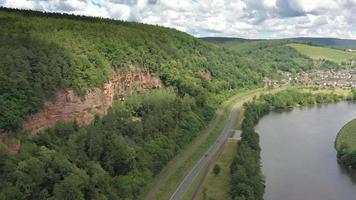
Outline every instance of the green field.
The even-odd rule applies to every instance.
[[[312,46],[304,44],[300,44],[292,43],[294,44],[289,44],[287,45],[294,48],[298,51],[314,59],[318,59],[322,58],[330,60],[336,62],[340,64],[343,60],[344,61],[351,59],[351,58],[356,56],[356,54],[354,53],[349,52],[330,48],[314,46]]]
[[[236,153],[237,146],[238,140],[228,139],[214,161],[210,166],[208,173],[204,180],[204,181],[195,199],[229,199],[230,179],[231,174],[230,173],[230,166],[233,160]],[[221,171],[217,176],[213,172],[213,168],[215,164],[219,165],[221,167]]]
[[[348,123],[342,128],[338,134],[336,141],[336,148],[338,151],[341,150],[346,153],[350,153],[356,150],[356,118]]]

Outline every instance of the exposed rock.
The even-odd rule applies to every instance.
[[[108,110],[112,105],[116,93],[121,100],[128,94],[147,92],[153,89],[160,88],[161,86],[159,79],[148,72],[139,69],[135,69],[128,72],[118,71],[108,83],[104,84],[103,88],[95,88],[87,92],[84,96],[79,96],[74,90],[68,90],[57,92],[56,97],[54,101],[46,101],[43,110],[27,118],[23,125],[25,129],[31,130],[32,135],[39,132],[55,126],[58,121],[76,121],[80,125],[88,125],[94,118],[95,113],[101,116],[106,114]]]
[[[210,72],[208,71],[202,71],[198,73],[200,74],[199,75],[209,81],[213,80],[212,79],[212,76]]]
[[[10,133],[4,133],[0,134],[0,143],[2,143],[4,144],[6,149],[8,153],[12,154],[16,154],[20,149],[21,145],[20,140],[16,139],[17,138],[12,137]]]

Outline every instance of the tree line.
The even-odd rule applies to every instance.
[[[274,94],[262,95],[261,97],[257,98],[250,102],[244,104],[245,113],[243,122],[242,123],[242,129],[241,140],[237,147],[237,152],[233,161],[230,167],[231,179],[230,186],[231,184],[230,195],[233,200],[262,200],[265,186],[265,181],[261,169],[260,155],[261,149],[259,143],[259,136],[254,129],[260,118],[272,111],[281,111],[291,109],[298,105],[302,106],[335,102],[342,100],[344,97],[339,95],[319,93],[320,94],[303,93],[293,90],[288,90]]]

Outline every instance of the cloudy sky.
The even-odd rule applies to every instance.
[[[176,28],[196,36],[222,36],[252,38],[279,38],[303,36],[349,38],[356,39],[356,0],[0,0],[0,5],[5,7],[29,9],[44,11],[70,13],[111,18],[155,24]]]

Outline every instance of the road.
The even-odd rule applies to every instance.
[[[233,131],[232,127],[236,121],[238,113],[238,109],[246,102],[251,101],[254,96],[250,95],[237,101],[232,108],[227,119],[225,126],[222,132],[219,136],[214,144],[210,147],[206,153],[194,166],[189,173],[185,177],[171,197],[170,200],[179,200],[183,199],[185,193],[187,192],[194,180],[202,170],[206,168],[215,155],[223,145],[226,139],[233,135]],[[282,88],[276,89],[266,92],[267,93],[274,93],[284,89]],[[255,95],[258,96],[264,92]],[[236,135],[235,135],[235,137],[241,137]]]
[[[229,138],[232,134],[232,128],[233,124],[236,120],[236,119],[238,112],[238,108],[242,106],[245,102],[251,99],[251,97],[250,97],[236,103],[233,107],[229,114],[226,124],[222,132],[219,136],[216,141],[209,149],[205,155],[199,160],[188,174],[183,180],[175,192],[171,197],[170,200],[182,200],[185,193],[190,187],[192,183],[201,170],[208,166],[209,163],[222,146],[227,138]]]
[[[222,121],[223,111],[227,105],[228,100],[218,110],[214,118],[208,125],[204,131],[190,144],[179,153],[176,157],[172,159],[156,177],[154,181],[148,186],[144,196],[142,199],[152,200],[157,199],[163,199],[166,197],[158,196],[163,188],[166,189],[165,187],[170,177],[174,176],[175,173],[185,162],[196,151],[198,147],[202,145],[212,132],[216,126],[217,126],[221,123],[226,123]],[[206,165],[206,160],[212,159],[213,153],[216,153],[216,149],[213,151],[214,147],[217,148],[218,149],[227,137],[228,131],[231,128],[232,124],[235,120],[237,114],[236,110],[240,107],[246,102],[250,100],[255,96],[258,96],[262,93],[260,89],[258,89],[242,96],[239,100],[232,100],[236,102],[233,107],[230,113],[223,132],[216,141],[206,154],[207,155],[206,159],[204,156],[196,163],[202,163],[194,166],[188,175],[180,185],[172,197],[172,199],[180,199],[183,197],[176,198],[178,194],[182,191],[186,191],[186,185],[191,185],[191,178],[186,178],[188,177],[196,177],[196,171],[202,170]],[[185,187],[185,189],[180,189],[181,187]]]
[[[189,145],[180,153],[173,159],[172,159],[157,177],[154,183],[150,186],[150,190],[148,191],[146,196],[145,199],[150,200],[158,199],[157,198],[157,194],[165,185],[170,177],[176,172],[178,168],[182,166],[187,159],[196,151],[198,147],[202,145],[202,144],[209,136],[216,126],[220,123],[222,119],[224,106],[222,106],[217,112],[217,113],[204,131]]]

